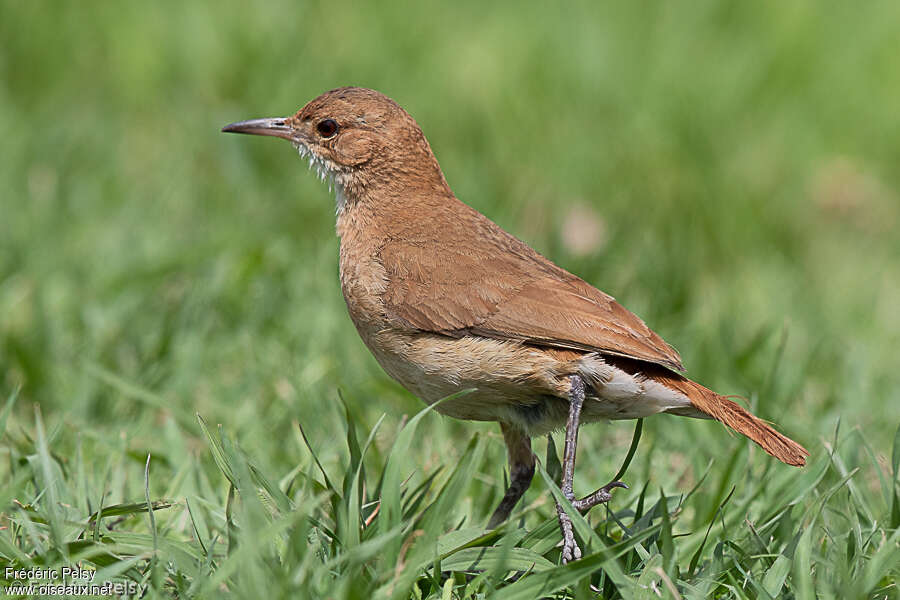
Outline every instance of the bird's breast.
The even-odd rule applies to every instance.
[[[342,243],[339,262],[341,287],[351,318],[357,327],[376,328],[385,320],[384,305],[382,298],[386,287],[385,269],[373,256],[363,252],[358,252]]]

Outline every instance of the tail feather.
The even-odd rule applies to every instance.
[[[683,376],[661,366],[649,364],[635,360],[618,357],[603,357],[607,362],[633,375],[639,374],[687,396],[693,406],[670,409],[666,412],[695,417],[710,417],[719,421],[755,442],[770,455],[789,465],[796,466],[804,466],[809,453],[804,447],[777,431],[767,423],[755,416],[735,402]]]
[[[801,445],[782,434],[735,402],[708,389],[690,380],[684,379],[683,382],[691,385],[679,386],[686,394],[695,408],[751,439],[770,455],[789,465],[796,466],[804,466],[809,452]]]

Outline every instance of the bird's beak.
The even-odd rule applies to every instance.
[[[295,138],[295,130],[287,124],[287,118],[263,118],[238,122],[227,125],[222,128],[222,132],[238,133],[278,137],[293,141]]]

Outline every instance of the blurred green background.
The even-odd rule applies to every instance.
[[[210,461],[192,413],[225,426],[270,472],[285,473],[301,458],[292,421],[300,421],[328,465],[343,461],[344,422],[337,392],[368,427],[386,412],[385,437],[421,404],[384,374],[364,348],[346,314],[338,283],[333,199],[285,142],[224,135],[218,129],[233,120],[290,114],[325,90],[348,84],[376,88],[402,104],[421,124],[456,195],[547,256],[620,300],[681,351],[690,375],[720,392],[744,395],[754,410],[815,452],[837,427],[860,429],[882,457],[900,418],[900,196],[900,36],[900,4],[821,2],[572,3],[563,8],[535,2],[376,3],[314,2],[121,3],[4,1],[0,5],[0,396],[22,389],[8,430],[15,436],[34,427],[33,402],[57,434],[61,452],[78,437],[102,463],[151,451],[164,462],[158,477],[185,460]],[[695,477],[711,458],[726,456],[742,441],[710,423],[661,416],[647,421],[639,459],[653,456],[630,477],[667,481]],[[493,436],[486,490],[501,480],[505,456],[494,426],[433,417],[414,449],[424,472],[451,461],[475,430]],[[585,428],[579,486],[605,482],[628,447],[630,422]],[[115,489],[115,495],[143,497],[140,467]],[[746,458],[755,465],[770,459],[754,450]],[[491,506],[465,507],[484,519]]]

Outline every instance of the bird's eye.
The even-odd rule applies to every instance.
[[[325,119],[317,123],[316,128],[319,134],[324,138],[329,138],[335,135],[338,130],[338,126],[337,122],[332,119]]]

